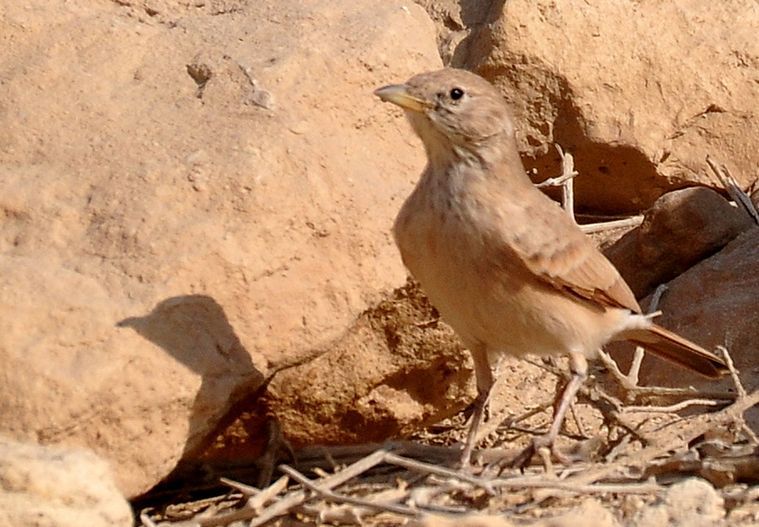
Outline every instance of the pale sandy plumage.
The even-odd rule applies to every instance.
[[[493,382],[491,364],[498,354],[568,354],[575,378],[566,389],[548,439],[552,443],[567,407],[586,374],[586,360],[608,341],[624,339],[638,343],[674,362],[711,377],[719,376],[725,367],[721,359],[698,346],[652,323],[642,312],[634,296],[617,271],[560,207],[532,185],[524,170],[516,146],[514,124],[507,105],[495,87],[477,75],[462,70],[446,69],[417,75],[404,84],[384,87],[375,92],[380,98],[403,107],[412,126],[424,145],[429,161],[417,185],[400,210],[393,231],[404,262],[443,317],[451,325],[474,356],[479,391],[472,427],[463,457],[468,462],[484,404]]]

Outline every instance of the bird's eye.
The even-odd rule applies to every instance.
[[[463,90],[457,87],[451,89],[450,94],[449,94],[452,100],[458,100],[462,98],[464,94]]]

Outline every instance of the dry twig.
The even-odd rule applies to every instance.
[[[323,488],[315,483],[293,468],[286,465],[280,465],[279,469],[300,483],[305,487],[329,501],[339,503],[347,503],[359,506],[364,508],[397,513],[403,515],[415,517],[419,515],[421,511],[392,503],[386,503],[359,498],[334,492],[328,489]]]
[[[515,490],[528,488],[535,489],[553,489],[566,491],[581,494],[602,494],[606,493],[623,494],[639,494],[658,493],[663,487],[655,482],[635,483],[603,484],[577,484],[560,480],[530,479],[523,477],[505,479],[497,479],[492,482],[496,488],[511,489]]]
[[[554,144],[561,158],[562,170],[562,175],[555,178],[550,178],[535,185],[539,188],[544,188],[550,186],[560,186],[562,190],[562,205],[564,209],[569,215],[572,220],[576,223],[574,211],[574,202],[573,179],[579,174],[574,168],[574,162],[573,157],[569,152],[564,152],[560,145]]]
[[[152,509],[145,509],[140,512],[140,522],[141,520],[143,526],[146,527],[157,527],[150,517],[150,510]]]
[[[492,495],[494,491],[489,481],[467,474],[462,471],[456,471],[446,468],[405,458],[388,452],[385,454],[384,461],[388,463],[403,467],[410,470],[450,478],[461,480],[481,488]]]
[[[273,519],[287,513],[307,500],[309,495],[303,490],[287,493],[283,498],[262,510],[259,515],[253,508],[246,506],[239,510],[211,518],[205,519],[200,522],[201,527],[211,527],[227,525],[233,521],[250,520],[249,527],[256,527],[261,526]],[[321,488],[329,490],[350,480],[382,462],[386,451],[379,450],[336,473],[321,480]]]
[[[623,456],[613,463],[602,465],[571,477],[570,480],[579,484],[590,484],[604,479],[622,476],[631,468],[643,469],[647,464],[671,451],[684,447],[708,431],[732,423],[741,418],[746,411],[759,403],[759,389],[751,394],[737,400],[731,405],[717,413],[694,416],[693,418],[680,420],[671,427],[677,429],[669,434],[679,439],[679,444],[673,444],[669,441],[664,445],[653,445],[636,452],[631,453],[627,456]]]
[[[608,230],[635,227],[641,224],[643,220],[643,215],[634,215],[629,217],[617,220],[579,225],[580,229],[587,234],[602,232]]]
[[[732,175],[726,165],[717,162],[707,154],[706,159],[707,163],[728,194],[739,207],[746,211],[756,224],[759,224],[759,212],[751,199],[746,192],[742,190]]]
[[[675,413],[691,406],[725,406],[725,402],[721,400],[707,399],[690,399],[666,406],[628,406],[624,407],[623,412],[628,413],[638,413],[642,412],[655,413]]]

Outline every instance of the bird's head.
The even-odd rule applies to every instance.
[[[462,149],[476,155],[481,154],[505,140],[514,141],[514,125],[506,102],[494,86],[476,74],[460,69],[447,68],[440,70],[416,75],[403,84],[390,85],[377,89],[374,93],[384,101],[393,103],[403,108],[415,132],[422,140],[431,159],[441,152],[448,152]]]

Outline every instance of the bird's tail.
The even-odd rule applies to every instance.
[[[694,343],[656,324],[652,324],[648,328],[631,329],[620,335],[624,339],[642,347],[667,360],[710,378],[718,378],[727,373],[728,369],[725,361]]]

